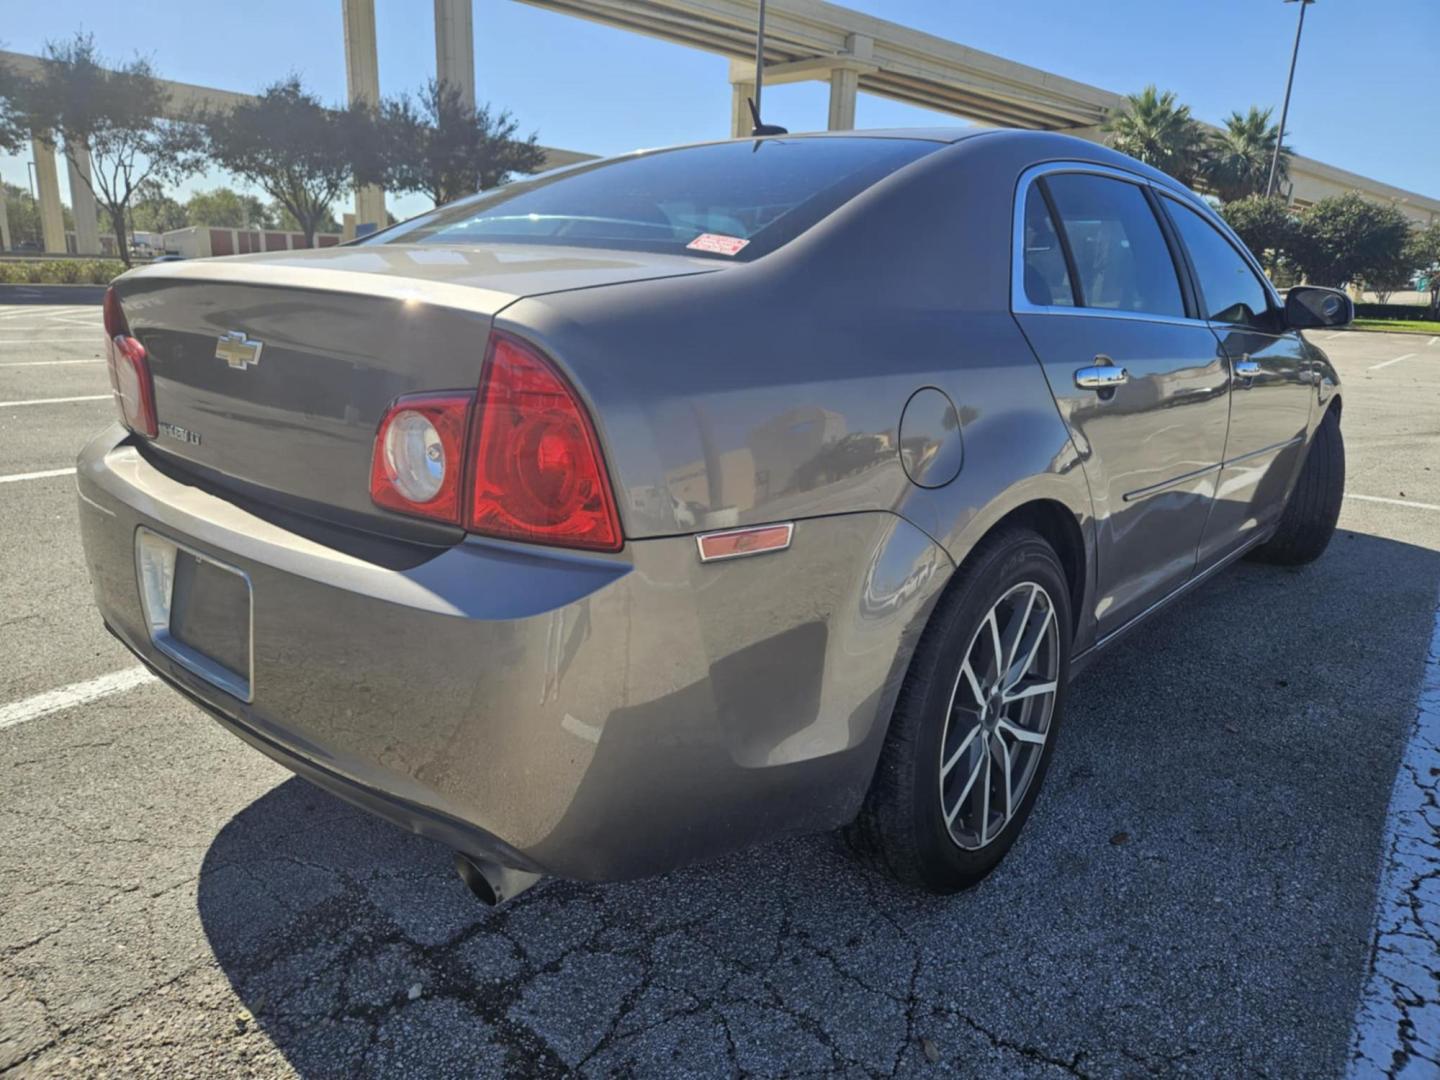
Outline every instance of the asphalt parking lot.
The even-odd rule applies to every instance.
[[[177,1076],[718,1075],[1242,1076],[1435,1075],[1440,1066],[1435,923],[1398,934],[1383,902],[1377,925],[1377,881],[1400,884],[1396,911],[1440,904],[1439,759],[1407,758],[1419,799],[1404,828],[1387,812],[1415,722],[1440,597],[1440,339],[1361,333],[1319,335],[1344,379],[1349,491],[1336,540],[1321,561],[1297,571],[1242,563],[1104,658],[1076,685],[1050,779],[1022,841],[1001,870],[974,892],[944,901],[909,893],[854,865],[834,837],[801,837],[649,881],[604,887],[550,882],[497,911],[479,906],[457,881],[446,850],[365,816],[270,764],[160,684],[123,677],[136,663],[99,625],[80,555],[70,468],[79,445],[112,419],[95,305],[0,306],[0,1074]],[[1416,967],[1392,978],[1389,958]]]

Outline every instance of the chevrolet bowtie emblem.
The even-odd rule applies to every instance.
[[[263,345],[260,341],[249,339],[243,331],[230,331],[218,337],[215,354],[216,358],[224,360],[231,368],[243,371],[254,365],[258,364]]]

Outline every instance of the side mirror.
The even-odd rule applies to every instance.
[[[1348,325],[1354,319],[1354,304],[1350,297],[1340,290],[1314,286],[1295,286],[1288,291],[1285,302],[1285,317],[1287,325],[1293,329],[1308,329]]]

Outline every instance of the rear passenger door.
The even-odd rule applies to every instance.
[[[1011,292],[1015,316],[1040,361],[1081,457],[1094,503],[1099,564],[1094,617],[1100,637],[1118,629],[1191,578],[1226,440],[1230,371],[1210,325],[1200,318],[1175,242],[1148,184],[1141,178],[1099,166],[1054,163],[1025,173],[1017,193],[1016,259]]]
[[[1296,331],[1286,329],[1279,300],[1242,250],[1199,211],[1167,195],[1161,200],[1190,260],[1201,313],[1207,317],[1224,350],[1232,372],[1229,432],[1214,505],[1199,551],[1200,566],[1212,563],[1244,544],[1278,519],[1304,452],[1304,440],[1315,395],[1305,345]]]

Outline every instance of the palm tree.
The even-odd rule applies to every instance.
[[[1280,137],[1278,126],[1269,122],[1274,109],[1251,106],[1245,115],[1235,111],[1227,118],[1224,129],[1211,135],[1206,178],[1217,196],[1224,202],[1230,202],[1250,195],[1263,194],[1276,144]],[[1282,183],[1288,176],[1289,148],[1282,146],[1277,173],[1277,184]]]
[[[1109,135],[1108,145],[1169,174],[1186,185],[1193,185],[1204,170],[1206,141],[1203,129],[1192,117],[1188,106],[1178,105],[1173,91],[1159,92],[1152,84],[1139,93],[1127,95],[1125,108],[1107,118],[1103,128]]]

